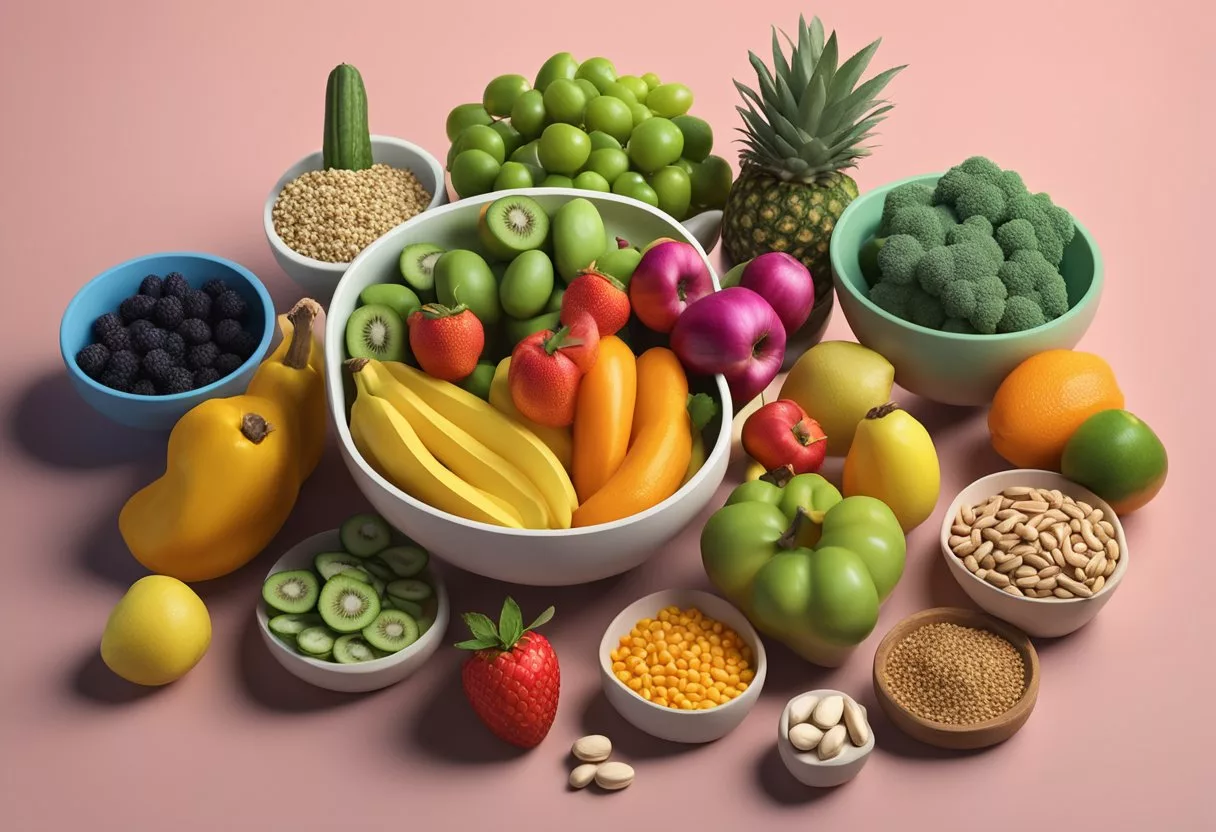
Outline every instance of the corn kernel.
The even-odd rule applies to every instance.
[[[700,682],[701,678],[701,674],[696,670],[690,667],[687,673],[686,678],[691,682]]]
[[[680,702],[680,706],[682,710],[695,710],[695,704],[690,701],[686,699]]]
[[[745,669],[740,672],[739,677],[741,682],[750,683],[754,678],[754,672],[749,669]]]
[[[627,684],[632,690],[637,691],[641,690],[642,684],[642,679],[638,677],[634,677],[629,679]]]
[[[740,681],[738,675],[733,674],[728,677],[727,682],[728,686],[737,686]]]
[[[629,682],[631,678],[631,674],[627,671],[620,671],[615,674],[619,680],[625,683]]]
[[[622,671],[626,669],[624,662],[614,661],[612,665],[612,671],[617,672]]]

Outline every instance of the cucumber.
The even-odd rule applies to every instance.
[[[348,64],[341,64],[333,69],[328,78],[326,92],[323,145],[323,164],[326,169],[332,168],[356,171],[367,169],[373,165],[371,140],[368,122],[367,96],[361,75],[355,67]]]

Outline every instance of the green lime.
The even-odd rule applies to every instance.
[[[521,188],[531,188],[534,184],[532,173],[526,165],[520,162],[508,161],[501,166],[492,188],[493,191]]]
[[[705,161],[694,165],[691,176],[693,205],[710,208],[724,208],[732,183],[733,174],[728,162],[720,156],[709,155]]]
[[[455,151],[457,155],[464,151],[474,149],[481,150],[489,154],[500,165],[505,161],[507,156],[505,143],[502,135],[492,125],[472,125],[463,130],[457,138]]]
[[[591,131],[589,135],[592,145],[592,151],[606,148],[619,150],[623,149],[622,143],[610,135],[602,131]]]
[[[516,74],[505,74],[492,79],[484,90],[482,104],[487,113],[492,116],[505,117],[510,115],[514,104],[518,97],[530,89],[530,84],[524,76]]]
[[[510,115],[511,124],[525,139],[530,140],[539,136],[543,129],[546,115],[543,94],[538,90],[533,89],[525,92],[516,99]]]
[[[587,170],[578,174],[573,180],[573,187],[581,189],[602,192],[606,193],[610,191],[610,185],[607,179],[597,172]]]
[[[458,105],[450,111],[447,117],[445,127],[448,140],[453,143],[465,128],[475,125],[481,125],[488,126],[492,120],[481,103],[468,103]]]
[[[649,177],[648,183],[657,195],[659,208],[678,221],[687,217],[691,201],[691,181],[688,173],[678,166],[669,165],[657,171]]]
[[[654,73],[646,73],[641,76],[642,79],[652,91],[661,84],[659,76]]]
[[[694,169],[693,164],[685,157],[683,157],[672,164],[683,170],[691,176]]]
[[[617,77],[616,69],[612,61],[604,57],[592,57],[582,62],[575,74],[575,79],[587,80],[595,86],[598,92],[602,93],[607,86],[616,81]]]
[[[482,399],[488,402],[490,389],[497,365],[490,363],[478,363],[471,374],[464,379],[460,381],[460,386]]]
[[[689,115],[678,115],[671,120],[680,130],[684,138],[684,146],[683,157],[693,162],[703,162],[712,151],[713,141],[712,127],[704,120],[698,117]]]
[[[678,127],[669,119],[658,117],[652,117],[637,125],[629,140],[628,151],[633,168],[644,173],[652,173],[679,160],[683,150],[683,136]]]
[[[602,95],[592,82],[585,79],[575,79],[575,83],[585,94],[588,102]]]
[[[630,110],[632,115],[634,127],[635,128],[643,122],[652,118],[654,114],[644,105],[639,103],[630,105]]]
[[[575,81],[566,79],[557,79],[551,83],[545,91],[543,97],[546,113],[551,121],[573,125],[581,125],[587,102],[587,95]]]
[[[525,139],[515,128],[510,121],[504,119],[495,122],[491,125],[491,129],[498,133],[503,140],[504,146],[504,160],[508,158],[521,146],[525,143]]]
[[[638,103],[647,104],[650,88],[644,80],[639,77],[631,75],[625,75],[619,77],[616,82],[632,92]]]
[[[451,179],[454,190],[462,198],[483,194],[491,191],[500,170],[500,164],[489,153],[479,149],[469,149],[457,154],[451,166]]]
[[[492,324],[498,321],[501,315],[497,284],[492,270],[484,258],[472,250],[455,249],[442,254],[435,263],[434,270],[435,287],[438,301],[448,307],[465,304],[483,324]]]
[[[639,103],[637,97],[629,87],[623,84],[619,80],[608,85],[602,92],[603,95],[617,98],[630,105]]]
[[[567,123],[554,123],[545,128],[539,141],[538,151],[541,165],[547,172],[570,176],[577,174],[588,160],[591,150],[591,142],[589,136],[579,128]]]
[[[1093,414],[1077,428],[1066,444],[1061,457],[1061,475],[1085,487],[1107,502],[1119,517],[1132,513],[1153,500],[1165,483],[1168,472],[1168,456],[1163,443],[1147,424],[1126,410],[1110,409]]]
[[[610,185],[622,174],[629,170],[629,157],[623,150],[611,148],[600,148],[592,151],[585,165],[585,171],[593,172],[599,175]]]
[[[643,176],[635,171],[629,171],[619,176],[613,184],[613,192],[619,195],[633,198],[649,204],[657,208],[659,204],[658,195],[654,190],[645,180]]]
[[[693,95],[690,89],[685,85],[676,83],[668,83],[657,86],[645,99],[645,103],[656,115],[667,118],[673,118],[687,113],[693,102]]]
[[[629,105],[619,99],[608,96],[601,96],[588,102],[584,114],[585,127],[589,131],[599,131],[611,136],[619,142],[623,142],[628,139],[633,129],[633,116]]]
[[[538,315],[542,312],[554,288],[554,269],[550,257],[541,250],[533,249],[520,253],[508,266],[499,285],[499,298],[503,311],[512,318],[525,319]]]
[[[549,174],[541,181],[541,187],[552,188],[573,188],[573,180],[571,177],[558,174]]]
[[[550,57],[540,68],[532,87],[544,92],[553,81],[561,79],[573,80],[579,67],[578,61],[568,52],[561,52]]]

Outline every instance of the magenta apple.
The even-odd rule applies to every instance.
[[[677,320],[689,306],[713,292],[713,282],[707,265],[696,248],[685,242],[665,241],[646,249],[629,282],[629,296],[634,313],[645,326],[659,333],[670,333]]]
[[[804,325],[811,313],[814,301],[814,286],[811,273],[799,260],[784,252],[770,252],[758,256],[749,262],[742,273],[739,285],[753,290],[767,300],[782,321],[788,336]]]

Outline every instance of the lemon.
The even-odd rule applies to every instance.
[[[160,575],[150,575],[134,583],[112,611],[102,636],[100,649],[103,662],[117,675],[133,683],[148,686],[164,685],[181,678],[202,659],[211,642],[211,620],[205,604],[191,588],[177,579]]]

